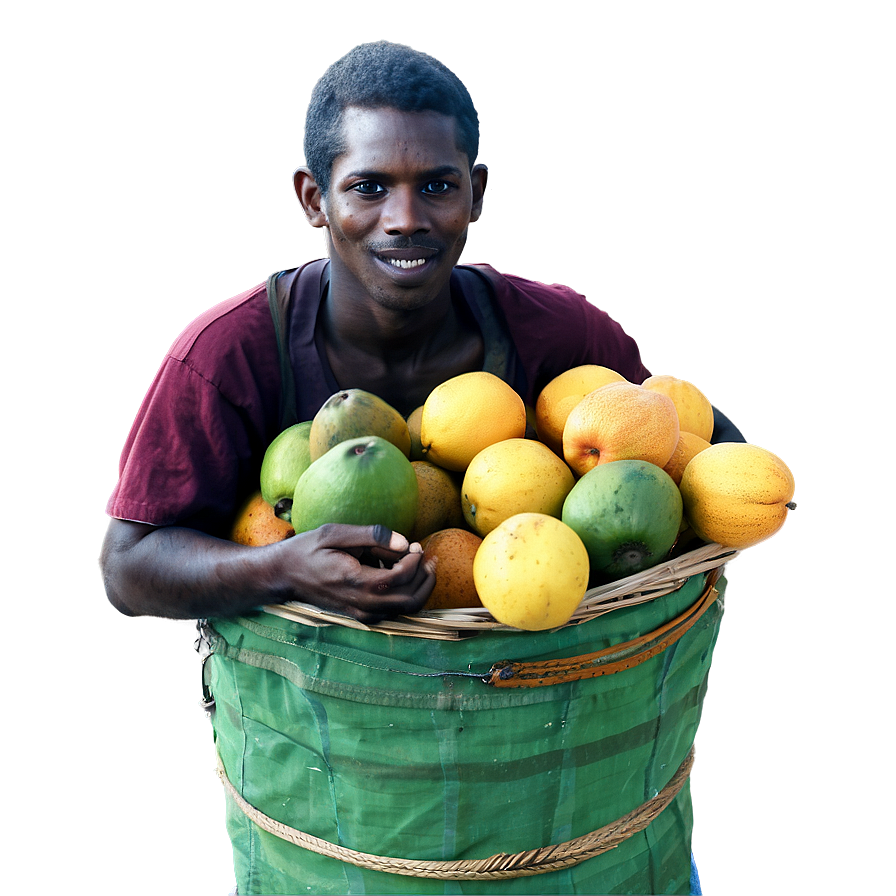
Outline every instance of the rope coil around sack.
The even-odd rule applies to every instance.
[[[685,784],[693,766],[694,750],[692,746],[684,761],[663,790],[628,814],[592,832],[569,841],[513,854],[500,853],[481,860],[430,861],[379,856],[361,852],[337,845],[297,830],[269,817],[247,802],[230,781],[219,759],[218,774],[227,791],[244,814],[260,828],[295,845],[329,857],[367,869],[406,876],[437,879],[494,880],[536,875],[567,868],[615,848],[631,836],[645,829],[673,800]]]

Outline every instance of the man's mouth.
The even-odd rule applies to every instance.
[[[397,270],[410,272],[424,267],[439,254],[439,247],[418,244],[404,246],[379,244],[379,246],[371,246],[372,250],[378,259],[382,262]]]
[[[387,258],[389,257],[383,259],[394,267],[405,270],[415,268],[421,266],[426,262],[426,258],[410,259]]]

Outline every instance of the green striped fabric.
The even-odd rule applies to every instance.
[[[480,680],[496,661],[536,661],[585,654],[635,638],[674,618],[699,598],[706,578],[699,574],[671,595],[554,632],[484,632],[459,642],[390,635],[338,626],[314,628],[269,614],[211,622],[212,655],[205,667],[215,703],[212,719],[217,748],[228,777],[251,805],[282,823],[335,844],[376,855],[425,860],[476,859],[564,842],[610,823],[656,795],[666,785],[694,743],[723,606],[721,597],[678,642],[635,668],[593,679],[533,688],[497,689]],[[228,797],[227,814],[239,894],[618,893],[689,893],[692,819],[688,785],[650,826],[618,847],[569,869],[498,881],[422,879],[368,870],[305,850],[257,828]]]

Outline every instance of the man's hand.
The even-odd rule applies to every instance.
[[[374,623],[390,616],[414,613],[422,608],[435,583],[434,566],[432,562],[423,563],[423,551],[419,544],[410,544],[404,536],[382,526],[364,527],[330,524],[279,543],[283,552],[295,551],[299,555],[295,561],[305,569],[304,554],[311,560],[310,572],[303,573],[296,585],[297,599],[319,607],[351,616],[365,623]]]
[[[406,538],[381,526],[364,527],[330,524],[265,547],[250,547],[234,544],[185,527],[155,527],[140,523],[113,519],[108,529],[100,560],[109,601],[125,615],[152,615],[173,618],[198,618],[239,615],[267,604],[300,601],[371,623],[392,616],[417,612],[424,605],[435,583],[434,564],[424,561],[420,544],[409,544]]]

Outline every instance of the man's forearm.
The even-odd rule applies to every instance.
[[[425,561],[421,546],[382,526],[327,525],[263,547],[245,547],[184,527],[159,527],[112,519],[102,550],[101,564],[107,596],[112,604],[125,615],[149,615],[186,619],[240,615],[267,604],[299,600],[370,623],[392,616],[417,612],[425,603],[435,583],[434,561]]]
[[[180,527],[160,528],[119,520],[112,520],[103,545],[101,563],[106,591],[110,602],[125,615],[147,615],[187,619],[237,615],[280,598],[282,590],[274,585],[272,558],[259,555],[264,549],[246,547],[221,540],[195,530]]]

